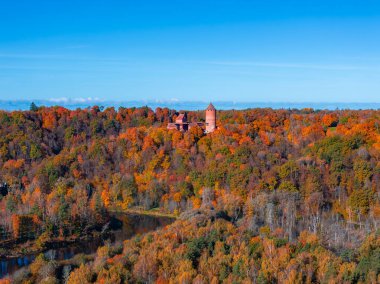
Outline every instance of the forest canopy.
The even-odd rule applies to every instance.
[[[206,135],[198,126],[185,133],[166,129],[167,123],[174,121],[180,112],[166,108],[105,108],[100,107],[72,110],[61,107],[38,107],[34,105],[30,111],[0,111],[0,232],[2,241],[34,239],[42,246],[50,238],[64,238],[104,225],[110,212],[138,208],[146,210],[156,209],[180,217],[173,225],[152,234],[126,241],[121,251],[111,247],[102,248],[93,263],[84,263],[70,274],[69,282],[82,281],[86,283],[108,279],[109,283],[131,282],[184,283],[236,283],[256,281],[262,283],[326,282],[330,279],[337,279],[341,282],[379,281],[380,245],[379,237],[380,213],[380,110],[337,110],[333,111],[306,109],[279,110],[267,109],[229,110],[217,112],[217,130]],[[201,121],[205,119],[202,111],[187,112],[189,121]]]

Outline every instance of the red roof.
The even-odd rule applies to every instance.
[[[181,121],[184,117],[184,114],[180,114],[177,118],[178,120],[181,119]]]
[[[206,110],[210,110],[215,111],[216,110],[212,103],[210,103]]]
[[[175,123],[169,123],[168,122],[167,129],[177,129],[177,127]]]
[[[182,113],[181,115],[180,113],[176,119],[176,123],[183,123],[187,121],[187,117],[186,114]]]

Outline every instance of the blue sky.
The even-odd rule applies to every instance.
[[[44,1],[5,0],[0,2],[0,99],[51,99],[56,100],[96,98],[118,100],[215,100],[268,102],[380,102],[380,1],[324,1],[275,1],[211,0],[173,1],[70,1]]]

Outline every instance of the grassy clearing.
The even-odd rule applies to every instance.
[[[125,210],[113,210],[113,212],[123,213],[136,214],[146,215],[150,216],[161,217],[165,217],[177,219],[178,217],[177,215],[163,212],[158,208],[156,208],[148,210],[142,208],[136,207],[132,208],[129,208]]]

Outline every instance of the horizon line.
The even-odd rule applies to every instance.
[[[160,100],[154,99],[132,99],[128,100],[118,99],[104,99],[88,97],[78,98],[67,98],[35,99],[0,99],[0,102],[37,102],[60,103],[66,104],[69,103],[79,104],[108,102],[111,103],[131,103],[135,102],[144,103],[157,103],[155,104],[164,103],[176,104],[181,103],[208,103],[212,102],[219,103],[246,104],[244,103],[255,104],[253,103],[261,104],[265,103],[276,104],[309,104],[307,103],[316,104],[380,104],[380,100],[379,102],[370,101],[366,102],[360,101],[349,101],[347,102],[339,101],[278,101],[271,100],[263,101],[251,100],[253,101],[243,100],[245,101],[223,100],[192,100],[170,99],[164,99]]]

